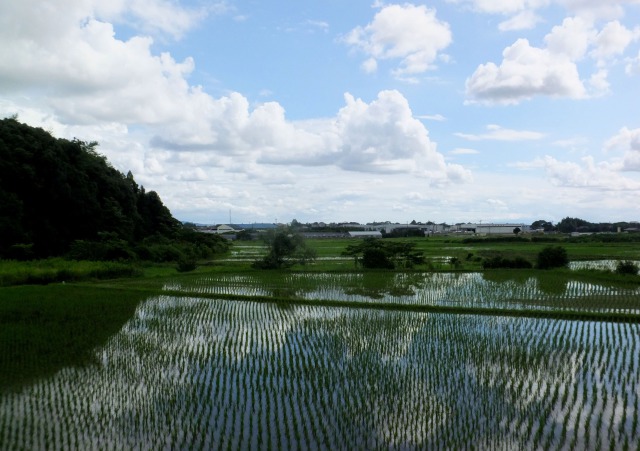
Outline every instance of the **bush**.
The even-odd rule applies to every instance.
[[[519,269],[528,269],[532,267],[532,263],[522,257],[518,257],[511,259],[504,258],[498,255],[488,259],[484,260],[482,264],[483,269],[496,269],[500,268]]]
[[[539,269],[549,269],[568,266],[569,260],[566,249],[560,246],[549,246],[540,251],[537,257],[537,263],[536,267]]]
[[[394,269],[394,264],[389,258],[387,254],[383,249],[379,248],[371,247],[373,248],[368,248],[363,251],[362,259],[362,263],[363,267],[367,268],[376,269]]]
[[[639,270],[637,265],[632,261],[618,261],[615,272],[618,274],[627,275],[637,275]]]
[[[195,259],[186,257],[179,259],[179,260],[176,268],[178,272],[189,272],[195,270],[197,266]]]
[[[137,259],[135,254],[126,241],[119,239],[110,239],[96,241],[82,240],[77,240],[72,243],[67,254],[67,258],[78,260],[105,261],[131,261]]]
[[[525,242],[531,241],[526,237],[514,235],[515,236],[498,236],[476,237],[471,237],[465,238],[461,241],[465,244],[484,243],[502,243]]]
[[[315,260],[316,256],[315,250],[308,247],[302,235],[291,233],[286,230],[282,230],[267,234],[264,238],[265,242],[268,248],[267,255],[260,259],[253,262],[252,267],[259,269],[275,269],[288,268],[296,264],[304,265]]]
[[[27,244],[15,244],[9,247],[6,253],[6,258],[11,260],[26,261],[34,259],[35,254],[33,250],[33,243]]]
[[[353,257],[357,267],[360,263],[364,268],[377,269],[409,269],[417,265],[425,263],[424,255],[422,251],[416,249],[416,243],[390,240],[382,240],[374,238],[365,238],[347,246],[342,255]]]
[[[177,261],[185,255],[180,250],[175,244],[151,244],[144,246],[146,248],[139,253],[139,255],[144,255],[148,260],[160,263]]]

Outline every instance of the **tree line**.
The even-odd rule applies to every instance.
[[[44,130],[23,124],[14,117],[0,120],[0,259],[25,259],[65,256],[78,259],[118,260],[145,259],[159,261],[175,261],[209,257],[227,249],[227,242],[218,236],[199,233],[175,219],[155,191],[147,191],[137,184],[131,172],[124,174],[112,167],[105,157],[97,152],[98,143],[56,138]]]

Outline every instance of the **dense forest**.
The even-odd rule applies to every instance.
[[[125,175],[113,168],[105,158],[96,151],[97,143],[55,138],[43,130],[20,123],[14,118],[0,119],[0,258],[25,259],[64,256],[77,259],[178,261],[210,257],[227,249],[227,242],[218,236],[202,234],[184,225],[173,217],[156,192],[147,191],[136,183],[130,171]]]

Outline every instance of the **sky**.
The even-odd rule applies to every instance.
[[[23,0],[0,2],[0,117],[18,116],[18,121],[50,131],[55,137],[99,142],[98,149],[118,171],[132,172],[138,184],[156,192],[177,219],[198,223],[309,222],[433,221],[438,223],[559,221],[565,217],[577,217],[593,222],[640,221],[640,0],[439,0],[398,3],[375,0],[183,0]]]

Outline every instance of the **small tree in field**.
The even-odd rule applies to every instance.
[[[412,268],[416,265],[424,263],[424,257],[423,252],[415,249],[417,243],[409,242],[384,241],[380,239],[370,238],[366,238],[354,244],[349,244],[343,252],[344,255],[353,257],[356,266],[362,265],[362,267],[372,269],[407,269]]]
[[[549,269],[568,266],[569,260],[566,249],[560,246],[549,246],[540,251],[537,257],[537,263],[536,267],[539,269]]]
[[[307,246],[302,235],[293,234],[288,231],[284,230],[273,233],[266,237],[266,242],[268,249],[267,255],[263,258],[254,262],[253,267],[261,269],[278,269],[290,267],[297,263],[303,265],[316,259],[316,255],[315,251]]]
[[[618,261],[617,263],[615,272],[618,274],[631,275],[637,275],[639,270],[637,265],[632,261]]]

